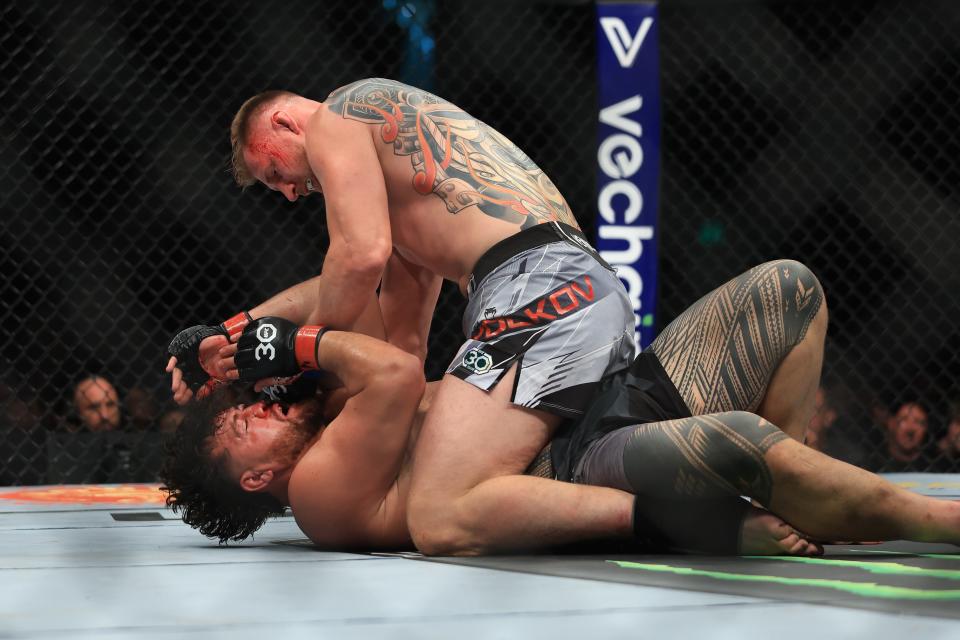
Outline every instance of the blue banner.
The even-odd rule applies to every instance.
[[[654,338],[658,268],[657,235],[660,147],[660,103],[658,33],[658,10],[655,2],[602,2],[597,4],[599,108],[597,223],[596,243],[602,257],[615,267],[629,294],[636,318],[636,338],[638,346],[645,348]]]

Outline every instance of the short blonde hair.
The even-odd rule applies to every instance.
[[[231,166],[234,179],[238,185],[245,188],[257,182],[257,180],[252,174],[244,159],[243,148],[247,145],[251,121],[267,106],[278,99],[295,95],[289,91],[279,90],[270,90],[258,94],[250,98],[243,103],[234,117],[230,129],[230,137],[232,149]]]

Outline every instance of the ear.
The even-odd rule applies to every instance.
[[[251,469],[243,472],[240,479],[240,485],[245,491],[254,492],[264,491],[270,484],[275,476],[271,469],[261,470],[255,470]]]
[[[288,112],[281,110],[277,110],[272,113],[271,118],[271,123],[275,129],[285,129],[295,134],[299,134],[301,130],[298,123]]]

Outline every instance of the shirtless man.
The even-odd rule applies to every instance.
[[[556,439],[548,476],[620,488],[635,505],[636,533],[650,548],[721,553],[814,553],[818,551],[773,515],[751,507],[738,497],[746,494],[817,539],[904,539],[957,542],[960,531],[960,505],[918,497],[863,471],[807,449],[752,412],[728,410],[733,402],[766,407],[778,351],[804,350],[807,327],[821,316],[820,309],[808,309],[820,287],[802,264],[778,260],[753,269],[705,296],[666,328],[648,353],[640,355],[627,372],[608,379],[583,419]],[[235,357],[240,377],[252,379],[258,368],[254,353],[268,344],[278,353],[276,373],[289,374],[304,365],[328,369],[345,383],[345,390],[327,398],[325,412],[329,425],[303,415],[319,416],[315,403],[297,404],[287,412],[258,402],[250,406],[208,408],[185,423],[165,473],[172,505],[183,510],[185,521],[220,540],[244,538],[284,505],[290,504],[303,531],[319,545],[334,548],[404,547],[413,542],[406,521],[411,459],[421,426],[439,391],[439,384],[423,386],[417,362],[383,342],[351,333],[327,332],[317,343],[314,331],[294,326],[260,335],[256,324],[247,328]],[[545,546],[555,541],[500,518],[490,524],[512,532],[496,536],[501,543],[476,549],[456,546],[462,554]],[[734,388],[732,371],[753,362],[744,332],[765,343],[766,365],[753,369],[761,383]],[[633,528],[610,529],[600,526],[581,538],[630,538]],[[705,395],[689,393],[712,378],[712,368],[728,383]],[[791,302],[808,310],[806,316],[788,313]],[[792,395],[806,388],[805,380],[794,380]],[[781,325],[771,324],[770,315],[784,315]],[[542,478],[530,478],[542,485],[559,484]],[[568,531],[561,541],[579,539]]]
[[[172,348],[194,389],[207,377],[197,366],[198,352],[216,355],[228,335],[236,338],[252,317],[279,316],[301,325],[319,322],[340,329],[353,327],[379,282],[384,334],[389,342],[422,357],[426,349],[417,327],[432,314],[442,277],[459,283],[469,300],[463,324],[467,339],[449,367],[424,422],[411,475],[408,521],[416,546],[426,553],[466,553],[504,546],[527,534],[553,544],[633,529],[635,517],[632,495],[601,488],[549,482],[519,474],[552,438],[562,418],[579,418],[601,380],[627,368],[634,358],[633,315],[626,293],[613,272],[584,240],[564,199],[538,167],[505,137],[439,97],[392,81],[372,78],[336,90],[322,103],[284,92],[263,94],[246,102],[233,122],[234,165],[238,183],[261,182],[292,200],[319,191],[324,195],[331,240],[322,276],[296,286],[218,327],[179,335]],[[712,330],[693,324],[678,331],[678,340],[653,345],[652,357],[673,376],[691,413],[754,410],[798,439],[811,416],[826,326],[826,305],[812,275],[789,309],[802,328],[786,335],[784,311],[763,305],[764,295],[782,291],[757,289],[758,306],[736,318],[720,307]],[[727,339],[740,340],[735,358],[720,359],[721,350],[704,348]],[[236,378],[229,359],[208,369],[218,378]],[[175,377],[175,396],[184,401],[191,391]],[[695,366],[688,366],[687,346],[699,349]]]
[[[343,382],[342,388],[287,404],[260,401],[249,405],[224,403],[216,395],[193,405],[176,436],[163,472],[169,503],[190,525],[221,541],[243,539],[256,531],[268,516],[279,515],[290,504],[299,527],[318,546],[331,549],[405,549],[413,546],[405,512],[410,489],[410,462],[420,429],[440,386],[424,384],[418,359],[382,341],[350,332],[327,331],[307,350],[292,337],[304,330],[281,319],[268,317],[251,324],[240,339],[240,369],[260,344],[274,345],[278,358],[309,368],[323,367]],[[960,543],[960,505],[912,494],[858,468],[831,459],[800,444],[747,412],[714,415],[701,421],[707,434],[699,451],[701,466],[676,461],[682,448],[648,439],[645,447],[627,447],[623,456],[624,468],[675,467],[686,473],[690,483],[716,487],[715,494],[730,503],[726,513],[761,512],[738,497],[742,489],[791,521],[829,539],[906,539]],[[717,552],[817,554],[821,550],[801,539],[772,514],[743,521],[719,511],[704,515],[702,496],[677,495],[672,483],[653,480],[645,490],[645,500],[658,502],[651,549],[690,550]],[[728,428],[747,443],[757,429],[773,442],[759,458],[747,447],[725,448],[727,440],[709,435],[717,424]],[[646,430],[686,438],[692,425],[683,419],[642,425]],[[705,536],[734,537],[735,547],[701,546]],[[542,546],[541,539],[517,537],[508,550]],[[611,438],[599,440],[601,452],[620,436],[613,430]],[[605,460],[601,454],[587,454],[587,466]]]
[[[448,542],[478,547],[498,544],[482,526],[499,516],[506,500],[547,538],[576,510],[582,524],[566,535],[579,538],[601,529],[631,529],[632,498],[618,492],[551,483],[545,488],[521,474],[529,461],[545,446],[562,417],[579,417],[598,380],[629,365],[634,355],[634,318],[627,293],[613,271],[585,241],[565,200],[547,176],[525,154],[499,133],[438,96],[390,80],[368,79],[342,87],[320,102],[285,92],[261,94],[240,108],[231,130],[236,178],[244,186],[258,181],[294,200],[313,193],[323,193],[330,242],[321,277],[298,285],[226,323],[223,333],[236,336],[251,317],[280,316],[302,325],[320,322],[335,328],[352,328],[378,284],[386,340],[422,357],[427,343],[417,341],[419,324],[432,315],[443,277],[459,284],[470,300],[463,327],[468,338],[452,361],[423,426],[414,469],[409,513],[415,541],[423,549],[449,551]],[[194,390],[205,376],[196,370],[197,352],[213,352],[224,344],[215,327],[182,337],[175,352]],[[177,399],[184,400],[191,394],[185,385],[177,385]],[[234,372],[213,366],[211,372],[221,379]],[[543,503],[570,505],[550,514]],[[482,413],[462,409],[483,405]]]

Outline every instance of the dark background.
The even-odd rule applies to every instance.
[[[339,85],[367,76],[388,76],[430,89],[504,132],[547,172],[565,195],[588,235],[593,235],[596,128],[595,7],[583,2],[432,1],[144,2],[15,2],[0,8],[0,329],[0,399],[5,405],[0,482],[43,482],[51,444],[36,434],[57,431],[70,414],[69,391],[84,373],[101,372],[125,395],[132,388],[145,389],[168,410],[163,350],[170,335],[189,324],[217,322],[320,270],[326,239],[320,198],[290,204],[260,187],[238,190],[228,174],[230,119],[243,100],[261,90],[284,87],[320,100]],[[661,4],[663,114],[660,320],[667,323],[700,295],[756,263],[781,256],[802,259],[822,278],[832,313],[824,376],[851,389],[854,397],[891,403],[914,394],[930,405],[932,436],[944,425],[947,402],[957,395],[960,279],[957,269],[960,101],[960,6],[952,1],[714,2],[676,1]],[[451,323],[434,327],[427,373],[437,378],[460,342],[458,293],[446,286],[440,303]]]

